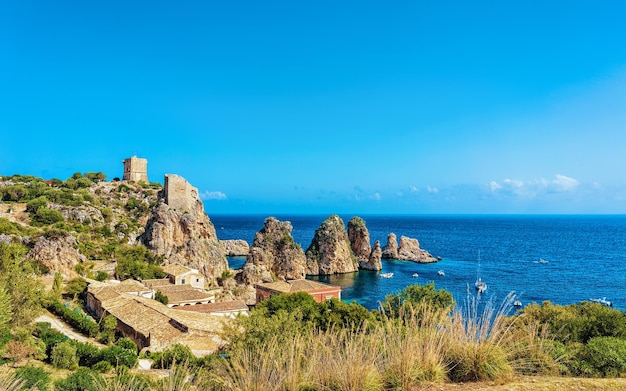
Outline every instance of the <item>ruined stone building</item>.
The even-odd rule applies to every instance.
[[[164,186],[165,202],[170,208],[185,212],[193,213],[196,209],[198,200],[199,200],[198,189],[194,187],[182,177],[174,174],[165,174]]]
[[[139,158],[135,156],[131,157],[123,160],[124,169],[123,180],[138,182],[142,181],[148,183],[147,168],[147,159],[143,158]]]

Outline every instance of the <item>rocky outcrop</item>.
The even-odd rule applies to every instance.
[[[221,245],[224,250],[226,256],[247,256],[250,247],[245,240],[220,240]]]
[[[388,237],[388,242],[382,253],[382,258],[387,259],[393,259],[411,261],[421,263],[428,263],[435,262],[438,260],[427,252],[419,247],[419,243],[417,239],[401,236],[400,241],[400,245],[398,246],[395,234],[391,233]]]
[[[382,255],[382,250],[380,245],[380,241],[377,240],[375,243],[367,261],[362,261],[364,260],[359,261],[359,268],[365,270],[382,270],[382,261],[381,263]]]
[[[153,209],[153,213],[146,225],[145,232],[137,239],[158,256],[163,256],[166,264],[171,263],[178,263],[198,270],[205,276],[207,283],[212,285],[216,284],[223,271],[228,269],[227,261],[213,225],[208,216],[205,214],[203,204],[199,197],[196,189],[187,184],[186,192],[175,193],[166,189],[160,194],[158,205]],[[177,207],[173,208],[166,203],[166,199]],[[188,208],[180,208],[181,204]],[[179,179],[183,178],[175,176]]]
[[[353,272],[358,270],[358,264],[352,252],[343,220],[337,215],[332,215],[324,221],[316,231],[310,246],[306,251],[307,265],[307,274],[312,275],[324,275]]]
[[[27,258],[38,264],[45,272],[52,273],[58,272],[64,275],[69,276],[77,264],[86,261],[86,257],[76,249],[77,241],[75,237],[70,235],[61,234],[59,235],[49,236],[43,235],[38,238],[33,247],[27,254]]]
[[[292,227],[290,221],[282,222],[272,217],[265,219],[263,228],[257,233],[248,253],[246,263],[240,278],[242,282],[248,285],[252,285],[263,282],[274,282],[274,277],[279,280],[296,279],[301,279],[305,277],[306,267],[306,257],[300,245],[296,243],[291,235]]]
[[[395,233],[390,233],[387,238],[387,243],[382,250],[382,259],[398,259],[398,247],[397,238]]]
[[[352,251],[358,261],[368,261],[371,253],[370,240],[370,236],[364,220],[357,216],[350,218],[348,225],[348,237]]]

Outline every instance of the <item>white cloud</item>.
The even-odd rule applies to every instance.
[[[505,179],[500,183],[495,181],[491,181],[488,186],[492,193],[499,193],[533,198],[541,194],[550,193],[558,193],[574,191],[581,184],[578,180],[558,173],[552,180],[543,178],[531,180],[526,182],[516,179]]]
[[[489,185],[491,191],[493,192],[498,190],[502,188],[502,186],[497,183],[498,182],[492,181]]]
[[[563,191],[570,191],[576,188],[581,183],[577,180],[563,175],[557,174],[552,182],[552,184]]]
[[[372,197],[373,199],[377,201],[381,200],[382,197],[381,196],[379,192],[375,192]]]
[[[227,198],[226,194],[220,191],[204,191],[204,192],[200,194],[200,198],[204,200],[226,200]]]
[[[438,193],[439,191],[440,190],[436,187],[432,187],[428,186],[427,189],[428,192],[431,193]]]
[[[410,191],[413,192],[419,192],[419,189],[415,186],[409,186]]]

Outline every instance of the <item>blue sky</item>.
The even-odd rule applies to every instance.
[[[64,179],[76,172],[102,171],[111,179],[122,175],[122,160],[133,155],[148,158],[149,180],[162,182],[165,173],[179,173],[199,189],[208,213],[338,213],[373,214],[484,213],[626,213],[626,23],[626,3],[577,1],[471,2],[400,1],[394,2],[161,1],[49,2],[18,1],[0,4],[0,175],[17,173]]]

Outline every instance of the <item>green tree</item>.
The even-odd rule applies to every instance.
[[[53,347],[51,355],[51,361],[53,366],[57,368],[73,370],[77,369],[79,361],[76,348],[72,342],[68,340],[60,343]]]
[[[158,289],[155,294],[155,300],[162,303],[163,304],[167,305],[169,302],[169,298],[160,291]]]
[[[52,298],[56,300],[60,300],[61,298],[62,293],[63,289],[62,282],[63,284],[63,278],[60,272],[55,272],[52,288],[51,293]]]
[[[112,315],[108,315],[102,318],[100,326],[102,331],[100,339],[103,343],[110,344],[114,343],[115,337],[115,331],[117,327],[118,323],[116,318]]]
[[[399,314],[403,307],[411,307],[417,310],[419,305],[424,305],[428,307],[435,308],[447,311],[451,311],[454,306],[454,301],[451,293],[442,289],[435,289],[434,281],[424,285],[417,284],[408,286],[402,290],[395,294],[390,294],[385,297],[385,301],[381,303],[381,308],[390,315],[394,316]]]
[[[73,295],[74,299],[86,289],[87,285],[87,284],[86,280],[81,277],[77,277],[72,279],[71,279],[67,282],[66,287],[66,292],[69,294]]]
[[[34,215],[33,214],[32,221],[33,225],[49,225],[54,224],[58,222],[64,221],[63,217],[60,212],[46,207],[39,207]]]
[[[11,297],[13,308],[13,316],[10,324],[16,326],[20,326],[28,324],[42,311],[42,299],[44,295],[43,285],[34,275],[33,265],[23,259],[27,250],[22,244],[12,244],[0,243],[0,281],[4,286],[7,292]]]
[[[48,205],[49,201],[45,196],[41,196],[37,198],[36,198],[31,201],[28,202],[26,206],[26,210],[31,216],[35,215],[40,208]]]
[[[8,328],[13,317],[13,305],[11,295],[7,291],[4,285],[4,282],[0,282],[0,330],[5,330]]]

